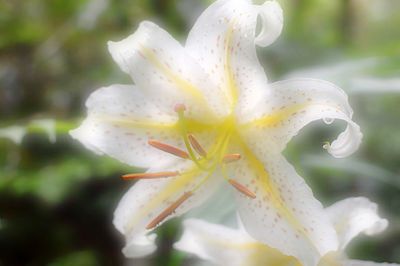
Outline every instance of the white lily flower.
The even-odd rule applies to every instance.
[[[285,255],[276,249],[269,247],[249,236],[242,225],[237,229],[228,228],[224,226],[195,219],[189,219],[184,221],[184,232],[181,239],[174,246],[179,250],[193,254],[216,265],[247,266],[299,266],[303,265],[299,260],[294,257]],[[326,214],[331,220],[335,227],[337,236],[340,244],[337,250],[326,255],[319,261],[318,266],[380,266],[399,265],[397,264],[378,263],[346,259],[344,251],[349,242],[354,238],[361,233],[372,235],[382,232],[387,226],[387,220],[380,218],[377,213],[377,205],[364,198],[351,198],[341,201],[325,209]],[[283,233],[281,237],[286,237]],[[268,228],[264,229],[268,232]]]
[[[180,44],[164,30],[150,22],[143,22],[134,34],[121,41],[109,43],[109,51],[120,68],[131,76],[136,85],[113,85],[94,92],[87,101],[88,117],[79,128],[71,132],[72,136],[97,153],[106,154],[130,165],[149,169],[146,173],[126,175],[124,179],[141,179],[124,196],[115,213],[114,225],[126,236],[127,244],[123,251],[127,257],[136,257],[151,253],[155,248],[153,241],[146,236],[155,227],[168,219],[182,214],[205,201],[218,187],[221,182],[229,182],[236,191],[241,217],[250,233],[261,241],[311,265],[326,253],[337,248],[338,242],[331,223],[324,218],[322,206],[314,197],[308,186],[281,154],[287,143],[299,130],[311,121],[323,119],[328,123],[337,118],[348,122],[348,128],[332,143],[324,146],[335,157],[346,157],[358,148],[361,138],[359,127],[351,120],[352,112],[344,92],[332,84],[324,81],[311,79],[291,80],[269,84],[257,57],[256,46],[265,46],[273,42],[281,33],[283,22],[282,10],[276,1],[268,1],[261,5],[254,5],[248,0],[219,0],[210,6],[199,18],[190,32],[185,47]],[[256,34],[257,18],[261,20],[261,32]],[[310,256],[309,246],[319,247]]]

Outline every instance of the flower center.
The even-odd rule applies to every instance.
[[[241,159],[241,155],[237,153],[229,154],[226,153],[234,128],[235,123],[233,119],[228,119],[221,124],[221,131],[218,138],[209,150],[205,149],[197,138],[189,130],[188,122],[185,116],[186,107],[182,104],[177,104],[174,109],[178,115],[178,121],[179,131],[185,145],[186,151],[168,144],[155,140],[148,140],[148,144],[155,148],[186,160],[191,160],[196,166],[200,172],[206,172],[205,176],[201,179],[191,191],[187,191],[147,225],[146,229],[151,229],[155,227],[170,215],[181,205],[195,193],[212,175],[219,166],[223,176],[230,185],[241,193],[253,199],[257,196],[245,186],[234,180],[228,177],[227,170],[227,164],[233,163]],[[142,173],[128,174],[121,177],[126,180],[150,179],[174,177],[181,174],[176,171],[166,171],[155,173]]]

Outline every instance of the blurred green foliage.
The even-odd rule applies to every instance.
[[[94,155],[69,138],[67,133],[84,115],[84,101],[90,93],[99,87],[115,83],[130,83],[129,78],[118,69],[106,52],[106,41],[121,39],[134,31],[140,21],[147,19],[159,23],[178,39],[183,40],[195,18],[211,1],[189,0],[68,0],[0,0],[0,127],[15,125],[28,125],[31,120],[44,117],[56,119],[57,142],[51,145],[42,130],[28,126],[28,134],[19,146],[7,139],[0,139],[0,265],[122,265],[127,262],[136,265],[192,265],[193,261],[171,249],[180,225],[174,221],[169,222],[159,230],[159,249],[155,256],[141,260],[126,262],[120,252],[123,242],[112,226],[112,213],[118,201],[130,185],[119,180],[119,174],[136,170],[105,157]],[[286,151],[287,156],[315,190],[315,194],[326,204],[350,196],[364,195],[378,202],[384,215],[388,217],[392,225],[387,233],[375,238],[364,237],[352,246],[350,255],[355,258],[383,261],[400,262],[400,119],[400,92],[351,93],[350,81],[355,73],[364,77],[392,78],[400,75],[400,2],[396,0],[339,0],[335,1],[317,0],[282,0],[286,21],[283,35],[277,43],[258,52],[271,80],[276,80],[295,70],[334,65],[341,61],[356,62],[362,58],[379,58],[383,60],[366,69],[361,65],[357,71],[342,73],[333,79],[350,92],[350,102],[355,110],[355,118],[361,125],[365,136],[361,151],[345,164],[324,156],[320,144],[335,137],[339,131],[317,123],[304,130],[301,136],[295,138]]]

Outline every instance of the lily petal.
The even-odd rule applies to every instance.
[[[221,225],[213,224],[201,220],[193,219],[188,219],[183,222],[184,228],[184,232],[181,239],[177,243],[173,244],[175,248],[182,251],[194,254],[205,260],[210,261],[218,265],[223,265],[227,263],[235,265],[242,265],[251,251],[251,246],[247,244],[255,243],[255,241],[251,239],[241,232]],[[249,247],[246,250],[246,245]]]
[[[138,234],[135,238],[130,239],[122,250],[122,253],[127,257],[134,258],[138,258],[146,256],[151,254],[155,251],[157,247],[155,243],[156,235],[154,234],[146,235],[146,233],[141,234],[143,235]]]
[[[116,62],[124,72],[130,74],[136,85],[157,105],[164,107],[163,112],[173,114],[175,104],[184,104],[190,107],[186,113],[189,117],[194,117],[200,120],[214,120],[226,115],[228,110],[222,94],[218,91],[207,75],[199,65],[186,53],[184,48],[164,30],[151,22],[146,21],[141,23],[136,32],[125,39],[118,42],[109,42],[108,44],[110,53]]]
[[[336,233],[331,223],[328,219],[320,202],[314,198],[311,190],[290,164],[280,155],[276,155],[270,158],[263,158],[262,162],[246,145],[242,144],[242,159],[229,166],[229,177],[238,181],[256,194],[255,200],[245,196],[240,193],[236,193],[240,217],[246,229],[251,236],[269,246],[277,249],[286,255],[295,257],[305,265],[316,266],[320,258],[330,251],[337,249],[338,245]]]
[[[254,240],[242,231],[237,230],[195,219],[189,219],[184,221],[184,232],[182,238],[178,242],[174,244],[174,247],[179,250],[194,254],[217,265],[226,265],[239,266],[280,265],[297,265],[294,258],[286,256],[276,250]]]
[[[278,3],[269,1],[262,5],[253,5],[249,0],[219,0],[206,9],[203,14],[199,17],[196,23],[190,32],[186,44],[186,49],[201,65],[206,70],[210,77],[223,93],[230,104],[232,111],[236,105],[242,106],[239,110],[248,106],[256,100],[267,82],[263,69],[258,60],[256,52],[256,44],[264,46],[270,43],[277,38],[282,29],[282,12]],[[261,15],[262,27],[260,35],[256,36],[257,17]]]
[[[342,158],[351,154],[357,150],[361,142],[362,136],[359,126],[351,120],[353,112],[348,102],[347,95],[339,88],[333,84],[322,80],[310,79],[293,79],[270,84],[270,90],[265,90],[265,94],[258,103],[256,108],[239,118],[241,121],[243,132],[249,136],[247,139],[252,139],[250,144],[261,157],[264,153],[281,152],[292,137],[296,135],[304,126],[313,121],[322,119],[328,124],[332,123],[335,119],[341,119],[348,123],[346,130],[339,135],[337,139],[330,144],[323,145],[333,157]]]
[[[388,263],[379,263],[366,261],[356,260],[346,260],[341,262],[342,264],[340,265],[345,266],[399,266],[400,264]]]
[[[326,211],[331,220],[334,224],[339,238],[340,248],[343,251],[350,241],[362,232],[368,235],[373,235],[381,232],[387,228],[388,220],[378,217],[378,205],[361,196],[356,198],[351,198],[340,201],[327,208]]]
[[[148,139],[159,139],[165,142],[178,147],[183,147],[183,143],[178,132],[177,119],[176,117],[161,112],[159,107],[151,102],[135,86],[121,85],[113,85],[111,86],[102,88],[92,93],[86,103],[88,111],[88,116],[80,127],[70,132],[73,137],[81,142],[88,148],[101,154],[106,154],[132,166],[147,168],[151,167],[155,161],[161,164],[170,162],[175,158],[148,145]]]
[[[186,163],[180,163],[167,168],[182,173],[178,176],[157,180],[140,180],[126,193],[120,202],[114,214],[114,225],[126,238],[127,244],[123,251],[126,257],[134,257],[140,255],[136,250],[137,248],[144,249],[149,252],[154,251],[152,239],[148,240],[146,245],[139,245],[143,243],[143,237],[156,227],[166,221],[174,217],[178,216],[199,205],[211,196],[217,188],[221,179],[211,177],[203,182],[205,176],[190,162]],[[191,196],[187,198],[178,205],[174,204],[186,193],[191,193]],[[170,213],[161,219],[157,218],[163,213],[170,208]],[[153,168],[154,171],[160,170]],[[198,187],[201,182],[202,186]]]
[[[283,27],[283,12],[280,6],[277,1],[267,1],[260,7],[260,15],[262,22],[262,27],[261,31],[257,37],[256,37],[255,41],[258,46],[265,47],[273,43],[280,35],[282,31]]]

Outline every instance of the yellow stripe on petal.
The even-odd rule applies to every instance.
[[[195,86],[189,82],[172,71],[169,66],[159,61],[157,57],[153,51],[143,46],[140,46],[140,51],[142,55],[146,58],[155,66],[169,79],[180,89],[185,93],[192,96],[197,102],[199,104],[205,108],[209,114],[208,115],[214,116],[214,115],[207,102],[202,92]]]
[[[250,122],[246,123],[241,126],[245,127],[274,127],[278,125],[289,118],[291,116],[292,116],[305,109],[308,105],[304,104],[297,104],[299,105],[294,105],[284,108],[281,109],[270,114],[254,120]]]
[[[127,224],[126,223],[125,229],[127,232],[131,232],[136,224],[142,219],[146,217],[151,213],[154,217],[159,214],[157,212],[153,213],[160,206],[162,206],[165,201],[174,200],[182,193],[184,192],[184,188],[194,182],[195,176],[201,172],[195,166],[193,168],[170,181],[159,193],[152,198],[137,212],[135,214]]]
[[[242,266],[253,265],[264,265],[285,266],[303,266],[298,260],[293,257],[284,255],[277,250],[271,248],[261,243],[254,243],[252,249],[256,250],[250,254],[247,258],[245,264]]]
[[[225,49],[224,47],[225,55],[225,63],[224,67],[226,84],[227,88],[226,88],[231,105],[231,110],[233,110],[238,100],[238,89],[237,87],[235,78],[231,68],[231,54],[233,38],[234,30],[234,23],[231,23],[226,33],[225,44]]]
[[[242,266],[255,265],[263,265],[286,266],[301,266],[300,262],[299,262],[293,257],[284,255],[279,251],[259,242],[237,242],[229,240],[229,241],[223,238],[211,237],[206,234],[202,234],[201,238],[211,246],[215,246],[220,247],[226,250],[236,252],[242,252],[248,255],[244,261]]]
[[[311,239],[308,234],[307,230],[298,220],[290,209],[285,205],[282,197],[274,182],[270,177],[269,173],[265,169],[264,165],[256,156],[247,146],[243,141],[239,140],[240,145],[244,151],[244,156],[249,162],[256,176],[255,180],[257,187],[261,188],[264,193],[268,195],[268,199],[271,203],[279,215],[285,219],[297,233],[302,235],[313,245]]]
[[[92,118],[102,121],[118,126],[135,129],[136,128],[154,129],[165,130],[169,130],[179,132],[179,126],[178,122],[169,122],[165,123],[142,119],[130,118],[131,117],[123,118],[117,118],[109,116],[101,115],[97,115]],[[208,130],[212,130],[213,126],[207,125],[192,119],[187,119],[187,127],[190,132],[202,132]]]
[[[94,118],[108,123],[114,125],[128,128],[132,128],[137,129],[137,128],[156,129],[164,130],[166,129],[173,130],[177,130],[177,124],[176,122],[166,123],[160,123],[148,120],[137,119],[133,118],[117,118],[109,116],[98,115],[93,117]]]
[[[241,126],[246,128],[253,127],[275,127],[284,121],[288,120],[292,116],[304,112],[309,108],[314,107],[321,107],[330,108],[338,112],[343,112],[339,107],[330,104],[310,103],[305,104],[296,104],[289,106],[283,107],[279,110],[267,115],[249,122],[241,125]]]

